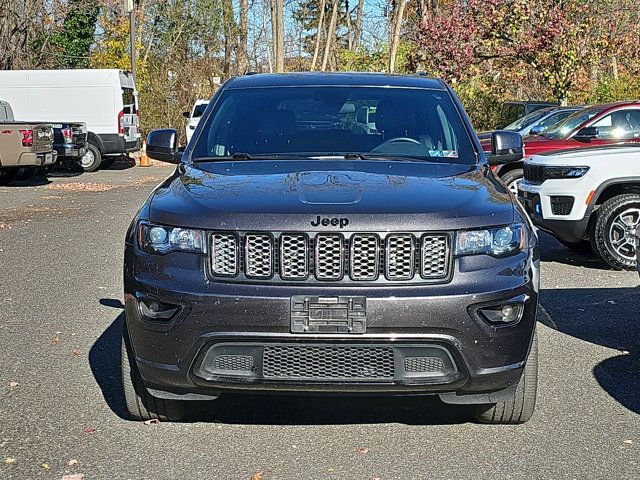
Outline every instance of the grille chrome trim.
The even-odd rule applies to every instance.
[[[280,253],[280,275],[283,279],[290,280],[305,280],[309,274],[309,241],[306,234],[292,233],[283,233],[280,237],[279,247]]]
[[[315,245],[314,249],[315,253],[315,276],[317,280],[334,281],[341,280],[344,275],[344,262],[345,256],[344,239],[341,235],[333,234],[318,234],[315,238]]]
[[[273,239],[270,234],[260,233],[249,233],[244,236],[245,270],[245,276],[253,278],[271,278],[273,275],[273,266],[274,262],[273,255]]]
[[[385,248],[385,275],[388,280],[409,280],[413,278],[415,273],[415,237],[411,234],[392,234],[386,237]]]
[[[238,274],[238,236],[234,233],[217,232],[211,235],[211,271],[215,276],[230,277],[234,276]]]
[[[373,281],[377,279],[379,275],[380,265],[380,240],[378,236],[374,234],[362,234],[358,233],[351,236],[349,261],[350,277],[356,281]],[[363,256],[367,257],[363,259],[366,263],[355,260]]]
[[[302,283],[339,283],[368,284],[372,282],[382,285],[447,283],[451,279],[453,262],[452,251],[453,232],[344,232],[264,231],[209,231],[208,236],[210,250],[207,269],[211,280],[238,283],[264,282],[285,284]]]

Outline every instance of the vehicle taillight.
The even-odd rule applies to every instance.
[[[64,143],[72,143],[72,139],[73,135],[72,132],[72,128],[62,128],[61,131],[64,138]]]
[[[118,132],[120,135],[124,135],[124,112],[122,109],[118,114],[118,120],[117,118],[118,124]]]
[[[19,130],[19,132],[23,135],[22,142],[22,146],[29,147],[33,146],[33,130],[29,129],[27,130]]]

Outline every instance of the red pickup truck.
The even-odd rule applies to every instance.
[[[538,154],[552,151],[619,143],[640,142],[640,101],[622,102],[592,106],[578,111],[569,116],[563,121],[551,129],[546,131],[541,136],[528,136],[524,138],[525,152],[525,158]],[[512,191],[516,192],[517,184],[523,175],[522,162],[516,162],[502,166],[494,171]],[[482,144],[485,150],[490,149],[490,145]]]

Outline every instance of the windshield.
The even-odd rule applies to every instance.
[[[301,87],[275,87],[240,89],[229,89],[223,93],[196,141],[192,155],[193,160],[222,158],[240,154],[251,156],[297,156],[314,157],[341,156],[402,157],[454,163],[472,164],[476,162],[473,146],[460,116],[448,92],[425,89],[406,88],[333,86],[305,86]]]
[[[548,138],[557,139],[566,138],[577,128],[585,122],[596,116],[605,109],[601,107],[595,107],[577,111],[570,115],[554,127],[544,132],[543,135]]]
[[[192,116],[192,118],[198,118],[202,116],[208,105],[208,103],[200,103],[202,104],[195,105]]]
[[[509,125],[503,128],[504,130],[517,131],[524,129],[529,126],[537,122],[541,119],[545,117],[552,109],[547,108],[545,109],[537,110],[515,121]]]

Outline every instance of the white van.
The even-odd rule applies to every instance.
[[[183,112],[183,116],[188,120],[187,124],[185,128],[186,138],[187,143],[190,141],[191,137],[210,101],[209,99],[197,99],[194,104],[191,112]]]
[[[12,70],[0,71],[0,96],[12,105],[16,118],[27,121],[54,119],[59,122],[86,122],[88,134],[88,153],[82,158],[81,163],[85,171],[94,171],[102,165],[107,167],[120,155],[140,149],[140,138],[137,93],[131,74],[117,69],[79,69],[75,70]]]

